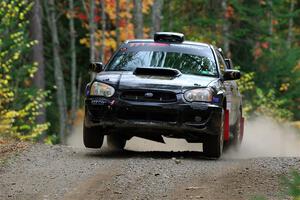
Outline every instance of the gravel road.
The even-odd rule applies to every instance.
[[[249,153],[249,145],[250,139],[245,138],[245,144],[240,153],[228,152],[219,160],[208,160],[203,157],[201,152],[191,151],[187,148],[201,149],[201,144],[187,145],[181,142],[180,149],[173,148],[179,145],[178,141],[169,141],[167,147],[143,140],[134,139],[128,143],[125,151],[119,152],[110,150],[105,147],[100,150],[89,150],[79,147],[62,146],[58,145],[53,146],[41,144],[30,145],[27,149],[15,156],[9,158],[0,168],[0,199],[19,199],[23,200],[42,199],[65,199],[69,200],[94,199],[207,199],[215,200],[220,199],[250,199],[257,195],[264,196],[268,199],[289,199],[281,192],[280,178],[292,169],[300,169],[300,154],[299,150],[293,154],[268,154],[256,155],[260,152],[253,151]],[[260,145],[251,147],[253,149],[260,149]],[[273,145],[265,141],[265,146]],[[181,150],[176,152],[170,150]]]

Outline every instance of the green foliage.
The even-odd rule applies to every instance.
[[[243,115],[248,118],[253,111],[252,99],[251,101],[249,95],[250,94],[254,91],[255,87],[254,78],[255,74],[254,72],[250,72],[248,73],[244,73],[241,78],[241,79],[237,81],[238,86],[239,90],[243,97]],[[237,67],[238,69],[240,68],[238,67]]]
[[[254,72],[251,72],[243,74],[240,80],[238,80],[239,91],[243,94],[249,91],[253,91],[253,90],[255,87],[254,78],[255,74]]]
[[[288,31],[292,31],[295,37],[299,37],[299,22],[295,23],[293,29],[289,30],[288,24],[291,16],[294,17],[294,23],[297,19],[298,14],[300,10],[296,3],[295,8],[293,12],[289,12],[291,1],[260,1],[259,3],[254,1],[248,1],[242,4],[238,1],[230,1],[234,9],[234,14],[230,21],[232,26],[238,26],[239,29],[231,31],[231,45],[233,59],[237,64],[241,65],[243,70],[247,72],[255,71],[255,76],[253,80],[258,90],[248,93],[247,97],[251,102],[254,112],[259,113],[265,113],[281,120],[286,120],[291,119],[293,115],[295,120],[300,118],[298,105],[300,96],[299,82],[300,80],[300,70],[295,68],[300,59],[300,53],[299,44],[295,38],[292,42],[290,47],[287,46]],[[265,105],[260,107],[260,103]],[[269,98],[262,98],[267,96]]]
[[[287,100],[285,99],[280,99],[275,96],[275,92],[274,89],[271,89],[267,92],[263,92],[263,90],[258,88],[256,90],[257,99],[253,99],[253,104],[255,108],[254,110],[255,114],[259,114],[271,117],[276,119],[280,121],[291,120],[293,115],[293,113],[284,107],[286,106]]]
[[[297,170],[290,172],[290,174],[286,177],[283,178],[284,185],[287,187],[287,194],[293,198],[295,200],[300,200],[300,174]]]
[[[244,98],[243,107],[244,115],[249,118],[251,114],[258,115],[264,115],[275,119],[279,121],[284,121],[292,119],[293,113],[286,108],[287,106],[288,100],[284,98],[280,98],[276,97],[274,89],[268,89],[266,93],[262,88],[257,87],[254,81],[255,77],[255,72],[248,72],[250,73],[245,73],[242,77],[238,82],[239,89]]]
[[[2,1],[0,4],[0,33],[1,37],[0,42],[0,107],[0,133],[4,135],[9,135],[21,139],[32,140],[38,138],[39,135],[48,128],[49,124],[36,124],[36,119],[39,114],[39,109],[45,105],[41,101],[46,97],[47,93],[36,89],[32,85],[32,79],[37,69],[37,65],[28,63],[28,59],[25,55],[29,52],[32,46],[36,44],[36,41],[30,41],[28,38],[28,32],[27,28],[28,22],[25,18],[32,7],[32,4],[28,4],[28,2],[24,0],[15,0],[13,1]]]
[[[53,145],[54,144],[59,144],[60,140],[59,136],[57,135],[50,135],[44,140],[45,144]]]
[[[293,113],[286,108],[286,104],[288,104],[288,100],[284,98],[280,98],[276,97],[274,89],[270,89],[265,92],[260,88],[256,87],[254,82],[255,74],[254,72],[248,72],[250,73],[245,73],[242,77],[238,82],[239,89],[244,98],[243,107],[244,115],[249,118],[251,114],[258,115],[264,115],[275,119],[279,121],[283,121],[292,119]]]

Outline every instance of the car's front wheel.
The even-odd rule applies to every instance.
[[[224,111],[222,111],[221,120],[220,120],[221,122],[218,130],[218,134],[216,135],[211,135],[207,136],[207,137],[203,144],[203,149],[204,155],[210,158],[219,158],[222,154],[223,150],[224,136]]]
[[[103,140],[104,136],[101,132],[101,129],[97,127],[91,127],[89,128],[84,125],[83,132],[83,142],[85,146],[85,147],[90,148],[101,148],[103,144]]]
[[[126,139],[116,134],[109,134],[111,135],[107,135],[107,141],[108,147],[109,147],[114,150],[123,150],[126,144]]]

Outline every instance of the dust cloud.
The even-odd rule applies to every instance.
[[[78,122],[78,123],[75,124],[74,128],[73,133],[71,133],[67,140],[67,145],[70,146],[77,148],[82,148],[84,147],[83,142],[83,123]]]
[[[300,157],[300,135],[298,130],[286,124],[278,123],[266,117],[258,117],[258,118],[245,122],[245,131],[243,143],[239,151],[237,151],[230,149],[224,153],[223,158],[236,159],[234,158],[243,159],[261,157]],[[135,137],[128,141],[125,148],[128,150],[139,151],[202,151],[202,143],[187,143],[185,140],[168,138],[164,138],[166,144],[151,141]],[[82,137],[82,122],[76,126],[75,130],[68,140],[67,144],[74,147],[83,148]],[[106,141],[104,141],[104,147],[106,147]]]
[[[230,150],[224,154],[224,158],[245,158],[268,157],[300,157],[300,137],[299,130],[297,130],[290,125],[276,122],[270,118],[262,117],[258,117],[254,119],[246,122],[245,127],[245,132],[243,141],[241,147],[239,151]]]

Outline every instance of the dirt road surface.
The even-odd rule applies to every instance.
[[[168,144],[164,145],[140,139],[134,139],[128,142],[125,151],[119,152],[110,150],[106,147],[100,150],[90,150],[82,148],[79,141],[77,145],[73,137],[73,147],[68,146],[36,144],[30,146],[22,152],[5,160],[0,167],[0,199],[19,199],[23,200],[42,199],[61,199],[70,200],[93,199],[180,199],[209,199],[213,200],[220,199],[251,199],[256,196],[264,196],[268,199],[290,199],[282,193],[283,188],[280,182],[282,176],[286,175],[291,169],[300,169],[300,153],[298,140],[290,140],[293,136],[286,133],[282,134],[283,130],[278,127],[272,127],[272,131],[265,127],[264,133],[272,132],[273,137],[268,140],[263,139],[268,135],[261,137],[254,134],[245,138],[243,147],[239,153],[228,151],[220,160],[208,160],[203,157],[201,152],[202,144],[189,145],[183,141],[166,139]],[[278,147],[277,140],[282,141],[283,136],[290,139],[287,143],[282,142]],[[251,127],[253,132],[258,133],[255,129],[257,124],[252,122]],[[279,136],[276,131],[280,132]]]

